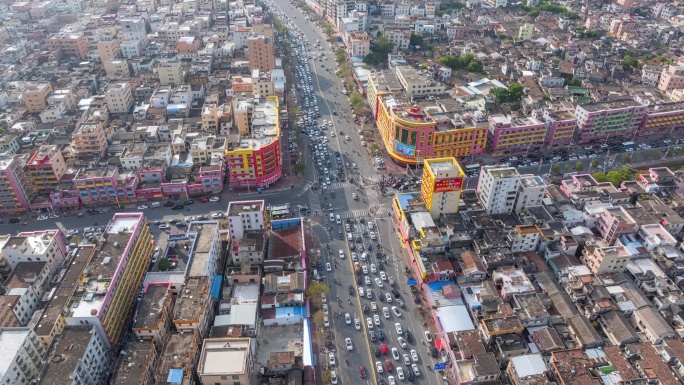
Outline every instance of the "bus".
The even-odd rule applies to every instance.
[[[636,143],[632,141],[628,141],[630,142],[623,142],[622,144],[624,148],[634,148],[636,147]]]
[[[269,215],[271,219],[285,219],[290,217],[290,205],[288,204],[282,204],[284,205],[270,206],[268,209]]]
[[[474,164],[470,165],[466,165],[464,170],[467,176],[473,176],[481,171],[481,166],[478,164]]]

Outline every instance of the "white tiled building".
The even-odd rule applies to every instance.
[[[489,214],[509,213],[513,211],[519,185],[520,181],[520,175],[514,167],[485,166],[482,169],[479,179],[477,189],[477,193],[479,200]]]
[[[0,345],[2,348],[2,354],[0,354],[0,384],[27,384],[37,377],[40,372],[42,366],[41,362],[45,353],[45,349],[38,339],[34,332],[28,328],[0,328]]]

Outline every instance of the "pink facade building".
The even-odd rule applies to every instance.
[[[547,129],[546,146],[550,147],[565,146],[569,145],[573,141],[577,122],[573,114],[566,111],[558,111],[544,110],[540,119],[546,121]]]
[[[668,103],[649,106],[639,130],[639,135],[645,135],[669,133],[684,128],[684,102],[676,102],[674,103]]]
[[[636,132],[640,127],[648,107],[632,99],[622,99],[613,101],[579,105],[576,107],[575,114],[577,121],[579,143],[587,143],[596,140],[606,139],[610,137],[623,137],[628,138]]]
[[[599,217],[597,223],[597,228],[602,238],[607,245],[614,245],[615,242],[620,236],[628,234],[635,234],[637,230],[637,224],[622,206],[615,207],[609,207],[605,208]]]
[[[533,117],[513,118],[502,115],[491,115],[489,118],[490,126],[489,126],[487,142],[492,153],[516,151],[524,150],[531,147],[539,147],[544,145],[547,134],[547,130],[546,123],[540,121]]]

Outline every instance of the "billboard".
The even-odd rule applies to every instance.
[[[445,178],[436,180],[434,184],[434,192],[436,193],[449,192],[458,190],[462,190],[463,178],[461,177],[456,177],[454,178]]]
[[[395,140],[395,151],[401,154],[402,155],[411,157],[415,156],[415,146],[412,146],[404,144],[399,141]]]

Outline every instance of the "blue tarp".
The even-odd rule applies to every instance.
[[[184,377],[182,369],[170,369],[169,372],[168,379],[167,377],[167,382],[173,385],[179,384],[178,385],[182,384],[183,378]]]
[[[212,299],[218,299],[219,297],[222,285],[222,276],[218,274],[215,278],[211,288],[211,291]]]

